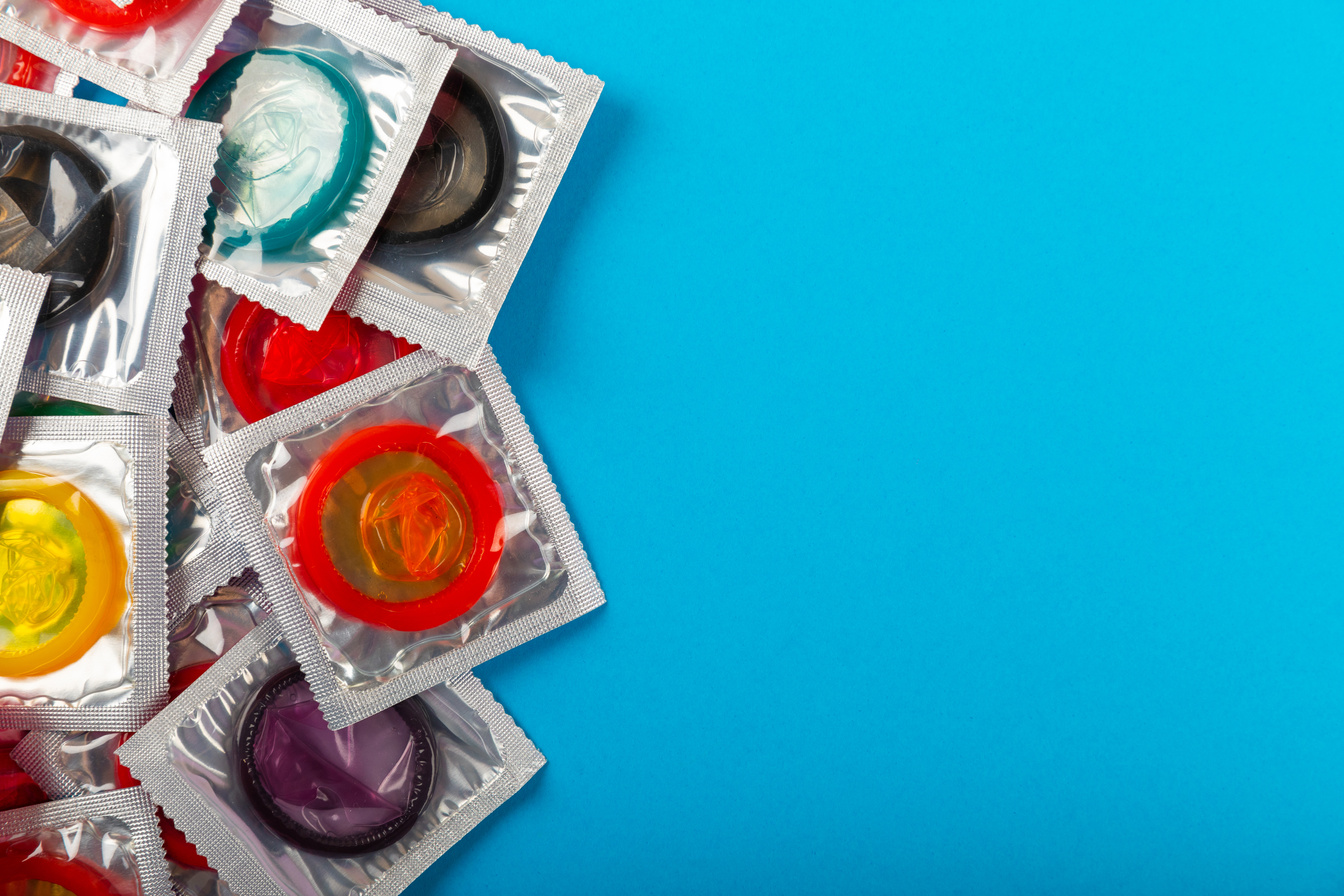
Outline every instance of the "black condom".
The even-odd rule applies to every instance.
[[[433,738],[419,698],[413,698],[337,732],[329,729],[301,671],[297,667],[278,674],[261,689],[248,709],[239,732],[238,759],[243,788],[259,817],[279,836],[306,851],[332,855],[356,855],[372,852],[395,843],[408,832],[428,803],[435,775]]]
[[[504,181],[504,147],[494,104],[473,81],[454,70],[445,79],[419,140],[381,224],[378,240],[385,244],[402,244],[442,238],[468,229],[484,217],[496,201]]]
[[[46,129],[22,126],[0,128],[0,263],[51,276],[51,284],[38,323],[48,323],[76,305],[91,292],[107,268],[114,240],[114,208],[105,173],[72,142]]]

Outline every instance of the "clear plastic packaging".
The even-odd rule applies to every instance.
[[[13,548],[0,555],[6,586],[0,606],[0,724],[19,729],[134,730],[163,705],[167,696],[164,594],[166,456],[164,420],[145,417],[33,418],[10,419],[0,446],[0,540]]]
[[[199,278],[188,311],[174,402],[175,412],[191,442],[202,448],[245,426],[413,352],[416,347],[341,311],[330,312],[317,332],[303,328],[219,285]]]
[[[238,9],[241,0],[8,0],[0,17],[0,37],[24,49],[145,108],[172,115],[179,113],[192,85]]]
[[[492,354],[474,374],[421,351],[235,433],[206,449],[206,460],[234,514],[235,525],[328,721],[333,728],[347,726],[601,605],[604,597],[547,471]]]
[[[108,793],[64,799],[0,813],[0,886],[27,893],[34,882],[45,882],[73,894],[115,896],[168,896],[171,887],[150,800],[140,787]]]
[[[0,82],[18,87],[24,87],[70,97],[79,78],[71,74],[63,72],[55,65],[7,41],[0,40]]]
[[[366,0],[366,4],[457,49],[456,58],[392,201],[365,255],[334,306],[431,350],[452,362],[475,367],[496,317],[601,93],[603,81],[413,0]]]
[[[38,315],[47,293],[50,278],[46,275],[36,274],[6,265],[0,264],[0,411],[0,428],[8,417],[20,374]]]
[[[130,412],[167,416],[181,330],[219,135],[218,126],[0,85],[0,205],[7,209],[0,235],[0,262],[52,275],[46,302],[38,319],[20,382],[21,389]]]
[[[60,798],[102,792],[135,785],[135,780],[114,753],[129,738],[126,733],[46,731],[29,733],[13,752],[14,761],[32,776],[49,797]],[[181,693],[229,649],[257,626],[265,616],[264,599],[255,576],[249,572],[236,585],[223,587],[200,604],[187,609],[171,626],[169,637],[170,692],[174,697]],[[179,890],[200,894],[219,894],[221,886],[216,875],[180,830],[160,815],[161,830],[172,880]]]
[[[217,664],[119,750],[119,756],[234,891],[252,896],[344,896],[355,892],[393,896],[534,775],[546,760],[470,673],[411,698],[374,719],[334,733],[325,726],[275,622],[269,619],[245,638]]]
[[[243,573],[246,566],[246,552],[234,535],[227,508],[202,458],[176,424],[169,423],[169,460],[167,486],[167,601],[169,618],[177,618],[191,605]]]
[[[176,697],[263,620],[266,614],[264,597],[255,575],[249,572],[233,584],[219,588],[217,592],[186,611],[171,624],[168,637],[170,695]],[[125,732],[84,732],[34,731],[24,737],[12,754],[13,760],[26,771],[48,796],[56,799],[108,791],[127,786],[125,769],[120,769],[115,750],[129,738]]]
[[[200,273],[304,326],[317,329],[384,212],[453,57],[453,50],[347,0],[248,0],[224,36],[194,91],[186,115],[222,123],[223,136]]]

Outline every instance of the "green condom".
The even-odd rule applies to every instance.
[[[187,117],[221,123],[223,135],[215,170],[225,189],[213,197],[207,228],[218,227],[224,244],[238,247],[257,241],[265,251],[290,249],[322,229],[348,198],[362,172],[370,150],[370,124],[363,95],[340,71],[316,56],[302,52],[269,48],[250,51],[225,62],[202,86],[188,108]]]

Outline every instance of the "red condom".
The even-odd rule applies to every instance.
[[[102,31],[119,32],[146,29],[176,14],[192,0],[131,0],[123,8],[110,0],[52,0],[53,4],[70,18]]]

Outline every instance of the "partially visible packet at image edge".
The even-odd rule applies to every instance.
[[[386,717],[324,737],[313,723],[315,705],[274,618],[260,624],[122,747],[116,754],[234,892],[258,896],[396,896],[545,765],[545,758],[474,675],[465,672],[386,710]],[[297,737],[309,749],[300,765],[275,745]],[[352,802],[378,807],[358,814],[332,810]],[[390,819],[372,817],[389,809]]]
[[[147,0],[106,4],[111,15],[132,19],[138,9],[168,14],[161,19],[111,29],[80,20],[49,0],[8,0],[0,20],[0,37],[56,65],[70,77],[82,77],[140,107],[171,115],[178,115],[202,68],[237,12],[242,0],[159,0],[154,5]]]
[[[31,239],[15,239],[0,248],[0,261],[39,268],[80,263],[73,271],[56,268],[19,380],[19,389],[121,411],[167,417],[174,382],[176,349],[180,342],[220,134],[218,125],[0,85],[0,144],[5,148],[0,175],[24,183],[27,170],[44,170],[41,161],[61,158],[62,170],[82,181],[32,184],[46,193],[6,195],[5,202],[44,203],[59,207],[78,202],[74,219],[41,223],[61,231],[47,234],[34,224]],[[40,238],[58,240],[45,258],[32,250]]]
[[[143,788],[132,788],[53,801],[0,813],[0,861],[6,881],[48,882],[75,894],[103,893],[112,896],[168,896],[172,893],[166,861],[153,806]]]
[[[413,0],[365,0],[367,5],[456,49],[458,53],[430,119],[433,134],[427,129],[370,246],[334,306],[430,350],[453,362],[473,368],[481,356],[491,328],[575,150],[604,85],[600,79]]]

